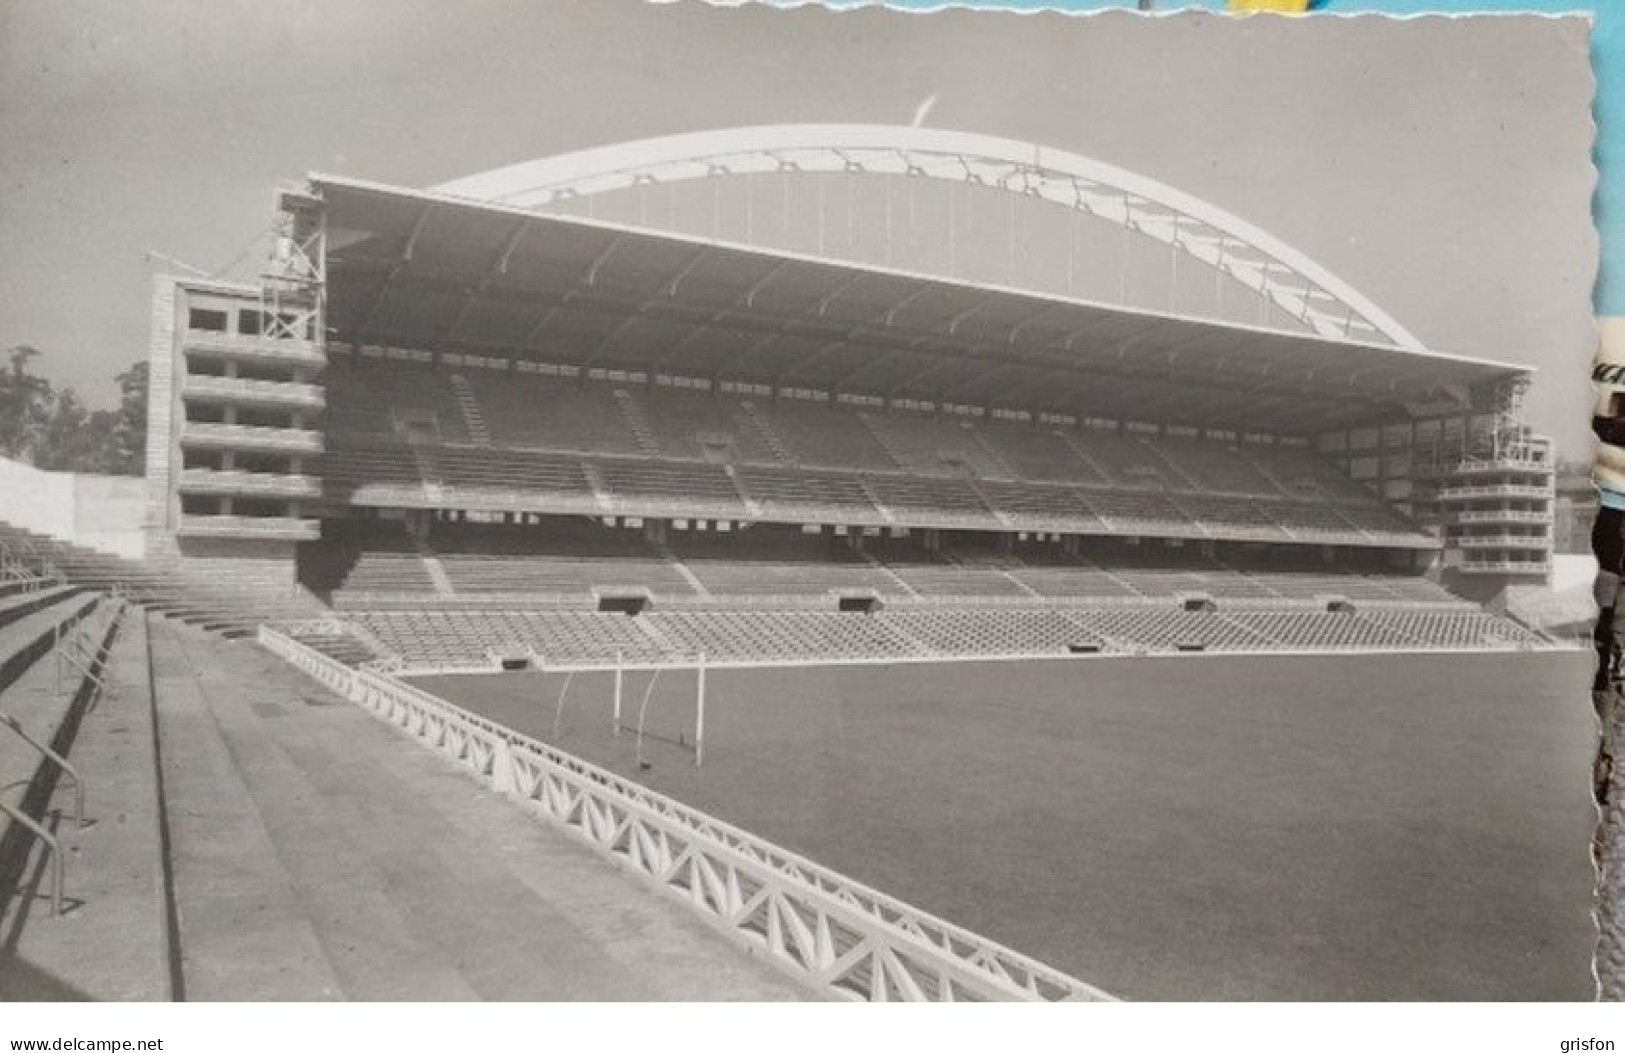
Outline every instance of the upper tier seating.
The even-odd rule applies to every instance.
[[[1187,537],[1366,545],[1415,543],[1419,531],[1331,463],[1306,448],[986,419],[672,387],[469,368],[456,374],[411,361],[337,363],[330,383],[329,450],[320,464],[334,498],[354,504],[388,503],[709,519],[731,518]]]
[[[492,445],[589,453],[635,455],[642,452],[617,400],[614,387],[607,383],[538,376],[526,373],[505,374],[484,369],[464,370],[488,427]]]
[[[424,363],[390,360],[383,362],[333,363],[324,379],[328,399],[327,430],[331,435],[389,439],[414,437],[433,442],[464,443],[470,441],[468,430],[451,388],[449,372]]]
[[[982,426],[982,432],[1003,463],[1011,468],[1017,478],[1046,482],[1061,482],[1107,485],[1108,478],[1086,461],[1068,441],[1069,432],[1051,427],[1018,425],[1013,423],[992,422]]]
[[[724,453],[732,461],[743,464],[774,465],[783,463],[767,441],[763,432],[739,400],[686,389],[661,388],[646,395],[636,390],[633,394],[649,425],[660,456],[678,459],[712,459]]]
[[[816,472],[793,469],[745,466],[737,469],[736,475],[741,491],[751,497],[765,514],[801,517],[814,522],[822,518],[861,522],[879,522],[882,516],[858,477],[830,472]]]
[[[1009,478],[1012,472],[989,447],[977,441],[976,433],[968,420],[943,418],[904,412],[889,415],[865,413],[859,415],[896,462],[911,471],[941,475],[957,475],[967,471],[980,478]]]
[[[790,399],[772,400],[757,399],[752,403],[756,414],[768,424],[795,463],[806,466],[834,468],[846,471],[897,471],[901,466],[870,429],[862,424],[856,413],[841,407]]]

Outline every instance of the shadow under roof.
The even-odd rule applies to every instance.
[[[329,335],[337,341],[518,357],[583,367],[666,372],[844,392],[1284,433],[1305,433],[1404,418],[1418,407],[1478,405],[1493,387],[1529,370],[1488,361],[1149,312],[689,237],[594,220],[542,214],[439,194],[313,174],[310,188],[326,203]]]

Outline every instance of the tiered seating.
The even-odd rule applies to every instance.
[[[383,657],[372,646],[355,634],[348,632],[297,633],[298,641],[352,668]]]
[[[1190,520],[1166,496],[1157,493],[1092,489],[1080,492],[1097,517],[1128,530],[1157,528],[1170,529],[1190,526]]]
[[[307,546],[301,553],[300,577],[302,582],[319,595],[328,596],[338,592],[365,593],[434,593],[435,587],[421,556],[400,522],[379,520],[363,522],[330,521],[324,529],[325,543],[319,546]]]
[[[617,512],[630,515],[997,529],[1343,544],[1410,543],[1418,538],[1414,525],[1385,508],[1369,490],[1308,449],[1106,430],[869,409],[789,398],[764,398],[659,385],[564,378],[470,368],[462,370],[484,427],[479,445],[473,445],[446,371],[394,362],[345,364],[332,397],[331,451],[323,462],[332,497],[354,504],[446,504],[508,510]],[[387,414],[359,408],[382,401],[391,404]]]
[[[1088,454],[1089,458],[1107,472],[1111,483],[1132,488],[1164,488],[1177,481],[1177,477],[1165,462],[1152,451],[1144,440],[1136,436],[1095,429],[1079,432],[1073,440]]]
[[[887,474],[866,477],[866,486],[878,504],[895,513],[905,513],[918,522],[953,524],[981,524],[989,521],[993,516],[972,485],[964,480]]]
[[[752,402],[757,412],[782,440],[796,465],[833,468],[849,472],[894,471],[900,466],[869,430],[849,411],[824,404],[783,399],[775,401],[757,400]]]
[[[1421,577],[1396,575],[1367,575],[1367,582],[1384,590],[1395,599],[1407,601],[1437,603],[1454,601],[1455,597],[1437,583]]]
[[[901,592],[895,580],[859,554],[820,536],[798,536],[759,527],[733,534],[673,534],[672,551],[711,593],[718,596],[787,595],[822,595],[837,590],[871,591],[888,595]]]
[[[1001,513],[1012,528],[1061,532],[1096,532],[1102,528],[1102,523],[1085,502],[1085,493],[1074,487],[1041,485],[1033,483],[985,481],[978,484],[990,507]]]
[[[390,439],[411,433],[439,442],[468,443],[468,430],[449,383],[450,372],[421,363],[390,359],[386,362],[333,363],[324,379],[330,406],[342,407],[342,411],[329,413],[326,429],[332,435]]]
[[[1102,639],[1059,610],[1000,610],[951,609],[935,610],[886,611],[880,617],[885,624],[930,652],[947,655],[1065,654],[1077,646],[1107,647]]]
[[[893,458],[911,470],[933,474],[959,474],[967,470],[979,478],[999,478],[1008,476],[1008,469],[978,442],[968,421],[942,419],[932,416],[901,412],[890,414],[862,414],[870,428],[876,431]]]
[[[665,595],[692,595],[692,589],[666,556],[653,548],[635,531],[606,528],[588,520],[550,519],[545,528],[470,524],[437,527],[431,541],[448,581],[457,593],[539,593],[572,594],[584,598],[594,589],[638,586]]]
[[[1237,449],[1215,441],[1175,437],[1160,437],[1155,445],[1164,458],[1176,465],[1184,476],[1199,481],[1205,489],[1226,493],[1258,495],[1276,497],[1282,494],[1280,487]]]
[[[633,393],[646,416],[661,457],[681,459],[707,459],[722,443],[736,463],[774,465],[782,463],[752,423],[737,397],[674,388],[658,390],[646,397],[641,393]]]
[[[1290,518],[1293,506],[1247,498],[1202,494],[1181,494],[1178,500],[1181,506],[1188,511],[1203,525],[1224,529],[1228,536],[1267,541],[1287,541],[1291,536],[1282,526],[1283,517]]]
[[[31,559],[52,565],[70,584],[103,591],[118,589],[141,606],[229,636],[244,636],[263,623],[317,618],[327,613],[327,609],[313,599],[290,590],[274,588],[252,577],[253,567],[241,574],[222,560],[207,567],[155,560],[147,561],[130,560],[59,541],[0,523],[0,539],[13,553],[25,553]]]
[[[917,595],[929,597],[1020,597],[1031,595],[1000,566],[971,562],[944,562],[923,554],[911,555],[884,555],[885,565]]]
[[[1221,614],[1164,608],[1124,608],[1075,612],[1071,615],[1082,627],[1115,644],[1156,651],[1170,651],[1192,646],[1208,651],[1265,650],[1272,648],[1270,639]]]
[[[644,461],[602,461],[597,467],[603,479],[603,489],[612,506],[645,509],[655,505],[670,515],[715,518],[744,516],[745,509],[733,480],[721,465],[688,462]]]
[[[914,652],[908,642],[888,631],[884,623],[874,618],[849,614],[775,611],[769,612],[720,612],[664,613],[645,616],[660,636],[669,641],[678,652],[720,660],[810,660],[903,657]]]
[[[1269,446],[1248,444],[1238,448],[1238,453],[1253,464],[1260,472],[1280,485],[1288,494],[1308,497],[1329,496],[1341,504],[1362,504],[1374,501],[1374,495],[1368,488],[1344,475],[1333,465],[1303,447]]]
[[[1542,642],[1537,635],[1506,619],[1475,610],[1437,611],[1394,610],[1362,612],[1361,616],[1413,642],[1413,646],[1442,649],[1476,649],[1539,646]]]
[[[1321,650],[1402,649],[1411,643],[1407,638],[1390,630],[1378,622],[1352,613],[1308,612],[1264,612],[1247,611],[1227,613],[1228,620],[1286,649]]]
[[[1221,583],[1230,576],[1223,567],[1192,548],[1181,550],[1136,550],[1095,555],[1102,565],[1109,567],[1118,580],[1139,595],[1151,597],[1169,597],[1190,594],[1212,594],[1215,583]]]
[[[353,591],[366,592],[434,592],[435,588],[421,557],[414,553],[365,552],[360,554],[348,573],[342,587]]]
[[[1007,573],[1033,592],[1046,597],[1122,597],[1137,595],[1121,577],[1085,560],[1067,557],[1061,553],[1036,551],[1022,554],[1023,566],[1008,568]]]
[[[1344,514],[1342,509],[1325,503],[1326,498],[1322,497],[1311,503],[1285,502],[1268,505],[1272,516],[1284,527],[1300,538],[1320,536],[1335,539],[1357,539],[1363,536]]]
[[[618,653],[628,661],[656,659],[666,650],[639,629],[635,619],[620,615],[565,612],[370,612],[347,615],[397,654],[415,663],[454,665],[485,664],[490,653],[523,652],[533,649],[549,662],[578,661],[613,661]]]
[[[343,448],[331,448],[317,461],[316,470],[324,478],[324,488],[329,496],[349,499],[359,504],[381,500],[387,493],[402,491],[421,492],[423,483],[421,462],[413,449],[400,446],[352,446]]]
[[[488,428],[493,445],[586,453],[635,455],[642,452],[618,405],[613,386],[607,383],[548,377],[527,373],[504,373],[483,369],[464,370]]]
[[[833,519],[839,521],[878,522],[882,517],[858,477],[830,472],[814,472],[792,469],[746,466],[738,469],[736,474],[741,490],[756,502],[765,514],[804,519],[809,522]]]
[[[1106,485],[1108,480],[1077,455],[1055,429],[1011,424],[989,423],[983,427],[983,434],[998,453],[1002,462],[1010,466],[1020,478],[1034,481],[1096,484]]]
[[[552,510],[595,508],[598,504],[580,460],[528,451],[444,447],[420,452],[425,468],[448,496],[475,507],[482,505],[481,496],[506,498],[505,504],[512,504],[511,495],[516,491],[525,496],[527,505],[547,507]]]

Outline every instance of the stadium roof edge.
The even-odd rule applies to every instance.
[[[1238,330],[1392,353],[1399,353],[1488,368],[1512,374],[1537,372],[1538,367],[1499,362],[1488,358],[1426,348],[1413,349],[1366,341],[1349,340],[1237,322],[1219,321],[1199,316],[1094,301],[1060,294],[989,283],[977,282],[926,272],[856,262],[723,239],[716,239],[601,219],[553,214],[487,200],[429,189],[413,188],[313,171],[306,176],[315,187],[327,184],[509,214],[594,227],[602,230],[644,235],[730,250],[848,268],[857,271],[1003,293],[1026,298],[1110,310],[1119,313],[1172,320],[1221,329]]]
[[[1322,392],[1387,399],[1391,404],[1426,401],[1419,389],[1430,387],[1435,394],[1452,386],[1471,387],[1535,373],[1531,367],[1430,350],[1417,350],[1095,302],[1087,300],[888,267],[882,267],[603,220],[535,212],[529,209],[437,191],[404,187],[313,171],[307,176],[311,190],[327,200],[332,210],[346,194],[376,201],[420,204],[419,220],[435,206],[521,220],[521,229],[533,222],[580,235],[592,232],[616,240],[637,239],[649,253],[669,253],[679,248],[781,267],[839,271],[851,281],[867,275],[876,283],[914,283],[948,299],[967,296],[997,299],[1001,307],[1026,312],[1026,319],[1008,328],[1011,337],[1043,314],[1068,312],[1114,334],[1125,335],[1116,357],[1126,361],[1122,348],[1153,344],[1175,348],[1160,366],[1171,375],[1182,350],[1197,347],[1202,372],[1211,373],[1211,345],[1230,350],[1218,359],[1220,369],[1241,354],[1235,348],[1266,344],[1276,360],[1260,369],[1238,371],[1237,377],[1277,379],[1281,372],[1272,366],[1292,358],[1310,366],[1304,372]],[[466,269],[459,280],[471,287],[480,284],[489,263]],[[416,232],[406,223],[397,235],[412,233],[392,275],[410,258]],[[1344,376],[1328,377],[1328,363],[1343,371]],[[1375,383],[1359,380],[1361,374],[1382,374]],[[372,307],[376,311],[385,294],[375,292]],[[1067,363],[1052,359],[1050,369],[1066,369]],[[1176,364],[1182,373],[1191,367],[1188,358]],[[1377,390],[1384,380],[1391,382],[1386,393]],[[1401,381],[1410,389],[1408,395],[1399,394]],[[1101,364],[1092,361],[1075,366],[1094,368]],[[940,313],[932,322],[950,321]],[[886,314],[889,326],[895,310]]]

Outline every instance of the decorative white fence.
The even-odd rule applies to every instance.
[[[1109,995],[1059,971],[921,911],[610,772],[482,718],[376,670],[354,670],[270,628],[260,628],[259,642],[306,674],[462,766],[667,895],[684,904],[729,939],[827,996],[864,1001],[1111,1000]]]

